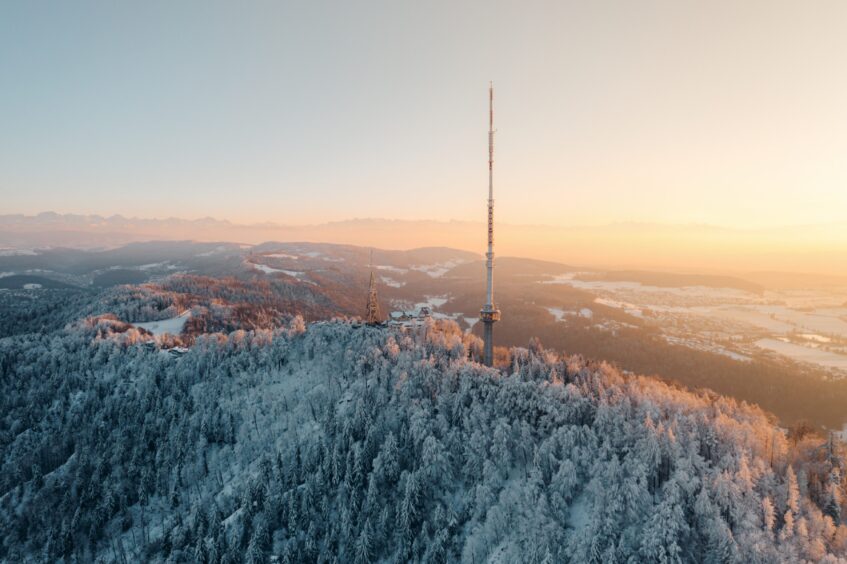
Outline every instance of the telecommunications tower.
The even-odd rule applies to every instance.
[[[373,266],[373,252],[371,249],[369,262],[370,274],[369,289],[365,317],[365,322],[369,325],[377,325],[382,322],[382,318],[377,295],[376,281]]]
[[[501,318],[501,313],[496,307],[494,300],[493,279],[494,260],[493,241],[493,212],[494,208],[493,189],[493,164],[494,142],[493,111],[493,84],[489,85],[489,129],[488,136],[489,158],[488,162],[489,168],[489,183],[487,213],[488,224],[487,239],[486,267],[487,271],[486,302],[480,312],[480,318],[484,325],[484,365],[493,366],[493,324]]]

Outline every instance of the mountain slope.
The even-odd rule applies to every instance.
[[[813,437],[788,441],[759,410],[713,395],[694,395],[646,378],[625,378],[604,364],[587,365],[576,357],[561,357],[538,346],[512,350],[513,366],[498,372],[466,360],[480,343],[448,323],[407,334],[340,323],[313,324],[306,331],[296,319],[289,329],[200,338],[188,354],[176,358],[159,351],[122,344],[100,328],[81,323],[50,335],[24,335],[0,340],[0,452],[4,464],[0,476],[0,559],[82,560],[264,562],[274,555],[282,561],[459,561],[475,562],[708,561],[782,562],[847,558],[847,528],[843,521],[843,451],[822,449]]]

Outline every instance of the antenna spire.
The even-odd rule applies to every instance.
[[[371,248],[369,262],[370,276],[368,296],[365,317],[365,322],[370,325],[376,325],[382,323],[382,317],[378,300],[375,276],[373,269],[373,251]]]
[[[500,319],[501,315],[494,302],[493,278],[494,262],[494,224],[493,220],[494,214],[493,184],[494,138],[493,81],[489,83],[489,130],[488,135],[489,157],[488,161],[489,175],[487,214],[488,223],[487,238],[486,268],[487,270],[486,301],[480,312],[480,317],[484,325],[484,365],[493,366],[493,324]]]

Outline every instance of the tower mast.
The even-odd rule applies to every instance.
[[[483,323],[484,331],[484,364],[491,367],[493,363],[493,324],[500,319],[501,315],[494,302],[493,278],[494,262],[493,212],[494,214],[493,181],[494,129],[493,123],[493,83],[489,85],[489,130],[488,135],[489,157],[488,163],[489,167],[488,215],[486,266],[487,271],[486,302],[480,312],[480,318]]]
[[[365,317],[365,322],[370,325],[376,325],[382,323],[382,317],[378,301],[376,283],[373,267],[373,252],[371,249],[369,262],[370,274],[369,289]]]

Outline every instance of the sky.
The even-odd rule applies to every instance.
[[[487,87],[494,80],[496,122],[495,189],[498,221],[519,225],[590,225],[627,221],[757,228],[847,221],[847,3],[840,1],[691,1],[419,2],[260,2],[58,2],[9,0],[0,9],[0,213],[90,213],[148,217],[217,217],[239,222],[313,223],[367,217],[484,221],[487,190]]]

